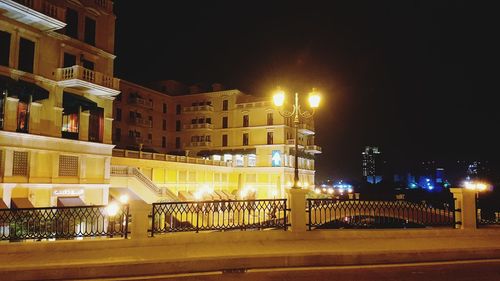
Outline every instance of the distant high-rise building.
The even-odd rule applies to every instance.
[[[378,148],[379,147],[366,146],[362,154],[362,166],[363,178],[370,183],[379,183],[382,179],[380,168],[381,164],[381,153]]]

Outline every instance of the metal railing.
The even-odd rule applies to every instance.
[[[500,225],[500,206],[498,206],[494,203],[486,200],[480,200],[478,194],[476,194],[476,223],[477,227],[492,225]]]
[[[287,204],[286,199],[263,199],[261,200],[246,200],[183,202],[153,203],[151,219],[151,236],[162,233],[182,232],[217,231],[236,230],[259,229],[278,229],[287,230]]]
[[[88,237],[113,237],[117,236],[127,238],[128,233],[129,205],[121,205],[116,214],[112,216],[108,214],[105,206],[54,207],[38,208],[10,209],[0,209],[0,240],[18,241],[32,239],[36,240],[47,239],[70,239]]]
[[[405,228],[429,226],[446,226],[455,227],[455,211],[452,205],[445,209],[440,209],[424,204],[405,201],[370,201],[348,200],[322,199],[307,199],[308,225],[309,230],[316,228]]]

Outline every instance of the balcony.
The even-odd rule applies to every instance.
[[[190,142],[190,147],[210,147],[212,145],[211,142],[212,141],[204,141],[202,142]]]
[[[287,139],[286,142],[286,144],[290,146],[294,146],[295,144],[295,139]],[[298,147],[301,148],[303,148],[303,145],[299,143],[298,142]]]
[[[315,135],[314,128],[311,124],[299,124],[298,127],[298,132],[301,134],[309,136],[310,135]]]
[[[153,103],[152,101],[137,97],[131,97],[130,99],[129,97],[128,103],[132,105],[140,106],[144,107],[148,109],[152,109],[153,107]]]
[[[18,0],[14,1],[10,0],[0,0],[0,12],[2,15],[22,23],[29,25],[42,31],[51,31],[64,28],[66,24],[64,21],[65,15],[65,11],[63,8],[56,6],[45,0]]]
[[[94,0],[95,5],[101,9],[109,13],[113,13],[113,2],[108,0]]]
[[[183,127],[184,129],[189,130],[212,130],[214,127],[214,125],[209,123],[202,123],[200,124],[185,124]]]
[[[129,136],[128,139],[127,143],[131,145],[147,144],[151,144],[152,143],[151,139],[139,137]]]
[[[129,118],[129,124],[134,125],[150,128],[152,128],[152,121],[150,120],[137,117],[133,117],[135,118]]]
[[[317,154],[321,154],[322,152],[322,148],[320,146],[314,145],[307,145],[304,150],[306,153]]]
[[[213,112],[214,111],[214,107],[211,105],[200,105],[196,106],[184,107],[183,111],[186,113],[192,112],[201,113],[205,112],[205,113],[209,112]]]
[[[75,65],[75,66],[63,68],[57,68],[56,77],[59,86],[78,89],[90,94],[98,96],[110,97],[118,95],[120,93],[119,88],[119,79],[111,77],[99,72],[84,68],[81,66]]]

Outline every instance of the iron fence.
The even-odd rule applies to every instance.
[[[38,240],[45,239],[70,239],[88,237],[113,237],[117,236],[127,238],[128,232],[129,208],[128,204],[120,206],[115,215],[109,215],[106,206],[88,206],[66,207],[31,208],[17,209],[0,209],[0,240],[20,241],[30,239]]]
[[[287,230],[287,204],[286,199],[266,199],[262,200],[240,200],[218,201],[176,202],[153,203],[151,219],[151,236],[161,233],[198,231],[209,231],[214,230],[219,231],[236,230],[259,229],[280,229]]]
[[[432,226],[450,226],[455,227],[455,212],[453,204],[444,204],[443,209],[439,209],[423,203],[416,203],[405,201],[371,201],[349,200],[321,199],[307,199],[308,225],[309,230],[316,228],[406,228]]]
[[[478,227],[492,225],[500,225],[500,208],[496,202],[490,202],[484,199],[480,200],[478,194],[476,194],[476,224]]]

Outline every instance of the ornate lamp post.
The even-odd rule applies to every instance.
[[[292,188],[295,189],[300,189],[299,182],[298,157],[298,128],[302,121],[311,118],[314,114],[314,110],[319,106],[320,100],[320,96],[318,92],[313,88],[312,92],[309,95],[308,101],[311,108],[311,110],[309,111],[302,108],[299,103],[299,96],[296,92],[294,96],[295,98],[291,110],[284,109],[285,96],[285,92],[279,88],[273,96],[274,105],[280,109],[278,111],[280,115],[286,118],[293,117],[293,126],[295,130],[294,146],[295,148],[294,182]]]

